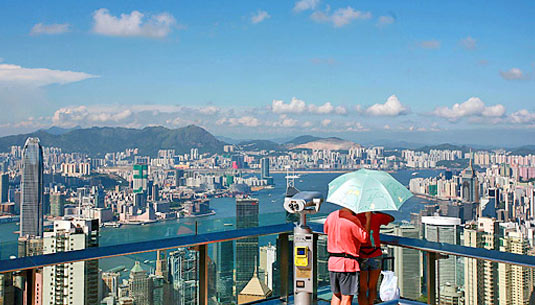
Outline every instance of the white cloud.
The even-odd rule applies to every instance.
[[[451,121],[456,121],[462,118],[467,117],[477,116],[482,117],[497,118],[505,116],[506,109],[503,105],[499,104],[492,106],[486,106],[484,102],[479,98],[475,97],[471,97],[466,101],[460,104],[458,103],[454,104],[451,108],[445,107],[438,107],[434,110],[433,114],[436,116],[445,118]]]
[[[268,122],[266,122],[267,127],[268,126],[277,127],[283,127],[287,128],[296,126],[298,123],[299,122],[295,119],[287,117],[288,116],[284,114],[282,115],[281,115],[278,121]]]
[[[54,70],[43,68],[24,68],[18,65],[6,64],[0,64],[0,84],[5,83],[23,85],[38,87],[54,84],[59,84],[61,85],[69,83],[81,81],[86,79],[99,77],[99,76],[81,72]]]
[[[350,23],[355,20],[366,20],[371,18],[372,14],[369,12],[365,12],[356,10],[349,6],[345,8],[340,8],[336,10],[333,14],[329,14],[328,10],[324,12],[322,11],[316,11],[310,16],[313,21],[324,23],[332,23],[334,27],[342,27]]]
[[[358,132],[369,131],[370,129],[365,127],[359,122],[347,122],[345,125],[345,131],[354,132]]]
[[[271,107],[272,112],[280,114],[297,113],[325,114],[329,114],[333,113],[343,115],[347,113],[347,109],[343,106],[335,106],[328,102],[324,104],[319,106],[311,104],[307,105],[305,101],[298,99],[294,97],[288,104],[281,100],[273,100]]]
[[[506,71],[500,71],[500,75],[503,76],[501,77],[507,80],[520,80],[527,79],[527,75],[523,73],[523,71],[518,68],[511,68],[510,70]]]
[[[209,115],[213,115],[219,112],[220,110],[221,109],[215,106],[204,106],[206,107],[202,107],[198,110],[203,114]]]
[[[78,125],[83,126],[107,125],[112,126],[127,126],[131,124],[130,126],[146,126],[166,124],[170,126],[185,125],[202,121],[209,124],[213,124],[217,119],[213,117],[218,114],[221,110],[214,106],[205,106],[191,107],[176,105],[160,105],[101,105],[79,106],[70,106],[61,108],[56,111],[51,118],[51,123],[60,126],[74,126]],[[238,124],[243,121],[233,119],[228,122],[234,125]]]
[[[418,46],[425,49],[436,49],[440,48],[441,44],[441,42],[437,40],[429,40],[425,41],[422,41],[418,43]]]
[[[335,107],[329,102],[326,103],[320,106],[313,105],[309,105],[308,108],[309,108],[309,112],[319,114],[327,114],[332,113],[335,109]]]
[[[320,0],[301,0],[296,2],[294,8],[294,12],[298,12],[298,13],[303,11],[312,10],[316,8],[320,2]]]
[[[301,0],[296,2],[294,8],[292,9],[296,12],[300,12],[308,10],[312,10],[316,8],[320,1],[318,0]]]
[[[303,128],[309,128],[313,126],[313,123],[309,121],[305,121],[302,125]]]
[[[380,27],[384,27],[388,25],[392,24],[395,22],[395,18],[391,16],[380,16],[378,19],[377,26]]]
[[[284,101],[280,100],[273,100],[272,102],[272,106],[271,108],[274,113],[301,113],[305,112],[307,108],[305,102],[294,97],[293,97],[290,103],[288,104],[284,103]]]
[[[151,16],[145,19],[144,14],[138,11],[133,11],[129,14],[122,14],[118,17],[111,15],[108,9],[102,8],[97,10],[93,14],[93,20],[94,22],[92,31],[98,34],[110,36],[117,36],[130,37],[137,36],[155,38],[161,38],[165,37],[170,33],[173,26],[176,22],[173,16],[167,13],[163,13]]]
[[[531,112],[526,109],[523,109],[518,111],[511,114],[509,118],[512,123],[520,124],[531,123],[535,123],[535,112]]]
[[[70,29],[71,25],[67,23],[63,24],[53,24],[45,25],[47,24],[38,23],[33,26],[30,32],[30,35],[39,35],[46,34],[50,35],[59,34],[65,33],[70,31]]]
[[[461,38],[460,44],[462,47],[468,50],[473,50],[477,48],[477,41],[473,38],[470,36],[467,37],[462,39]]]
[[[407,114],[409,111],[408,107],[401,104],[396,95],[391,95],[384,104],[375,104],[367,108],[365,112],[369,115],[374,116],[397,116]]]
[[[338,114],[343,115],[347,114],[347,109],[343,106],[336,106],[335,109],[335,113]]]
[[[330,126],[329,125],[333,122],[329,119],[324,119],[321,121],[321,125],[324,127]]]
[[[228,125],[233,127],[237,126],[252,127],[257,127],[261,125],[261,124],[260,120],[254,117],[250,116],[243,116],[241,117],[223,118],[215,122],[219,125]]]
[[[267,12],[263,10],[258,10],[257,13],[253,14],[251,18],[251,23],[256,24],[257,24],[271,17],[268,12]]]

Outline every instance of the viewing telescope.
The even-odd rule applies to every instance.
[[[313,303],[312,297],[316,291],[317,283],[317,279],[315,267],[316,263],[317,239],[312,232],[311,228],[306,225],[306,214],[314,214],[318,212],[323,201],[323,197],[322,193],[315,191],[299,191],[293,187],[289,187],[284,202],[284,208],[289,213],[299,215],[299,221],[294,228],[293,250],[294,276],[294,304],[299,305],[308,305]]]

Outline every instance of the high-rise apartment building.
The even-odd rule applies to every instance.
[[[270,243],[268,245],[260,247],[259,268],[259,274],[264,275],[260,279],[264,281],[264,282],[270,290],[273,290],[273,284],[274,266],[277,256],[277,250],[275,246]]]
[[[51,216],[59,217],[64,216],[64,208],[65,196],[63,193],[59,192],[51,192],[50,195],[50,212]]]
[[[264,179],[270,177],[270,162],[269,158],[266,157],[261,159],[261,178]]]
[[[103,289],[102,294],[104,297],[111,296],[115,298],[119,297],[118,296],[118,288],[120,281],[120,273],[116,272],[103,272],[101,277],[103,282],[102,291]]]
[[[499,264],[498,268],[499,276],[499,305],[528,305],[531,293],[533,289],[534,278],[534,273],[532,269],[524,266],[505,264]],[[521,231],[516,230],[506,232],[504,236],[500,240],[500,251],[509,252],[517,254],[527,255],[530,248],[528,241]]]
[[[173,294],[174,304],[191,305],[196,305],[198,300],[198,278],[197,269],[198,255],[197,251],[193,251],[182,248],[180,248],[176,251],[169,253],[169,277],[173,290]]]
[[[235,259],[236,267],[236,291],[240,292],[251,279],[254,271],[258,264],[258,237],[248,237],[250,238],[241,239],[236,241],[236,255]],[[258,199],[247,197],[238,197],[236,200],[236,225],[237,229],[249,228],[258,226],[259,203]]]
[[[133,165],[133,192],[136,193],[146,193],[147,191],[148,179],[148,165],[144,163],[138,163]]]
[[[3,173],[1,174],[0,175],[0,203],[7,202],[9,201],[9,176],[7,173]]]
[[[453,244],[455,245],[459,244],[460,238],[460,229],[461,220],[460,218],[439,216],[425,216],[421,219],[424,231],[424,238],[429,241]],[[436,276],[436,291],[439,292],[444,286],[449,285],[453,286],[455,290],[459,284],[461,275],[459,273],[460,266],[456,256],[450,256],[450,257],[437,260],[436,263],[436,270],[437,274],[428,276]]]
[[[484,304],[493,305],[498,304],[498,264],[489,261],[465,258],[464,268],[465,292],[465,305],[475,305]],[[498,223],[494,218],[479,217],[477,222],[466,226],[464,230],[464,246],[483,248],[490,250],[496,250],[499,248],[498,239]]]
[[[24,146],[22,155],[21,198],[20,236],[43,236],[43,158],[43,151],[38,138],[28,138]]]
[[[43,304],[50,305],[72,305],[76,304],[83,305],[95,305],[99,304],[98,294],[99,284],[99,277],[98,260],[89,260],[49,266],[43,267]],[[82,250],[91,247],[98,247],[99,241],[98,232],[99,228],[97,220],[75,219],[71,220],[58,220],[54,222],[54,231],[45,233],[43,244],[43,253],[46,254],[78,250]]]
[[[394,271],[398,278],[400,293],[402,297],[414,300],[420,298],[422,292],[421,278],[422,274],[421,259],[420,251],[411,249],[399,247],[394,247],[393,249],[395,258],[394,263]],[[411,225],[402,225],[394,228],[394,234],[398,236],[419,239],[420,232],[417,228]]]

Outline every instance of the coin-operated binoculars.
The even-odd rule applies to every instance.
[[[299,305],[307,305],[312,304],[312,296],[314,292],[314,286],[317,282],[316,278],[315,257],[314,237],[311,228],[306,225],[306,215],[317,213],[323,201],[323,196],[320,192],[310,191],[296,191],[293,195],[287,194],[284,203],[284,207],[287,212],[299,215],[299,221],[294,228],[294,241],[293,239],[294,249],[293,253],[294,261],[294,304]]]

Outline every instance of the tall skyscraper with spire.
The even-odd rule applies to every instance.
[[[21,189],[21,209],[20,232],[20,236],[43,236],[43,150],[38,138],[28,138],[24,146],[22,154],[22,166]]]
[[[473,167],[472,156],[471,150],[470,153],[469,166],[461,172],[461,198],[464,203],[479,203],[479,185],[478,181],[477,174]]]

